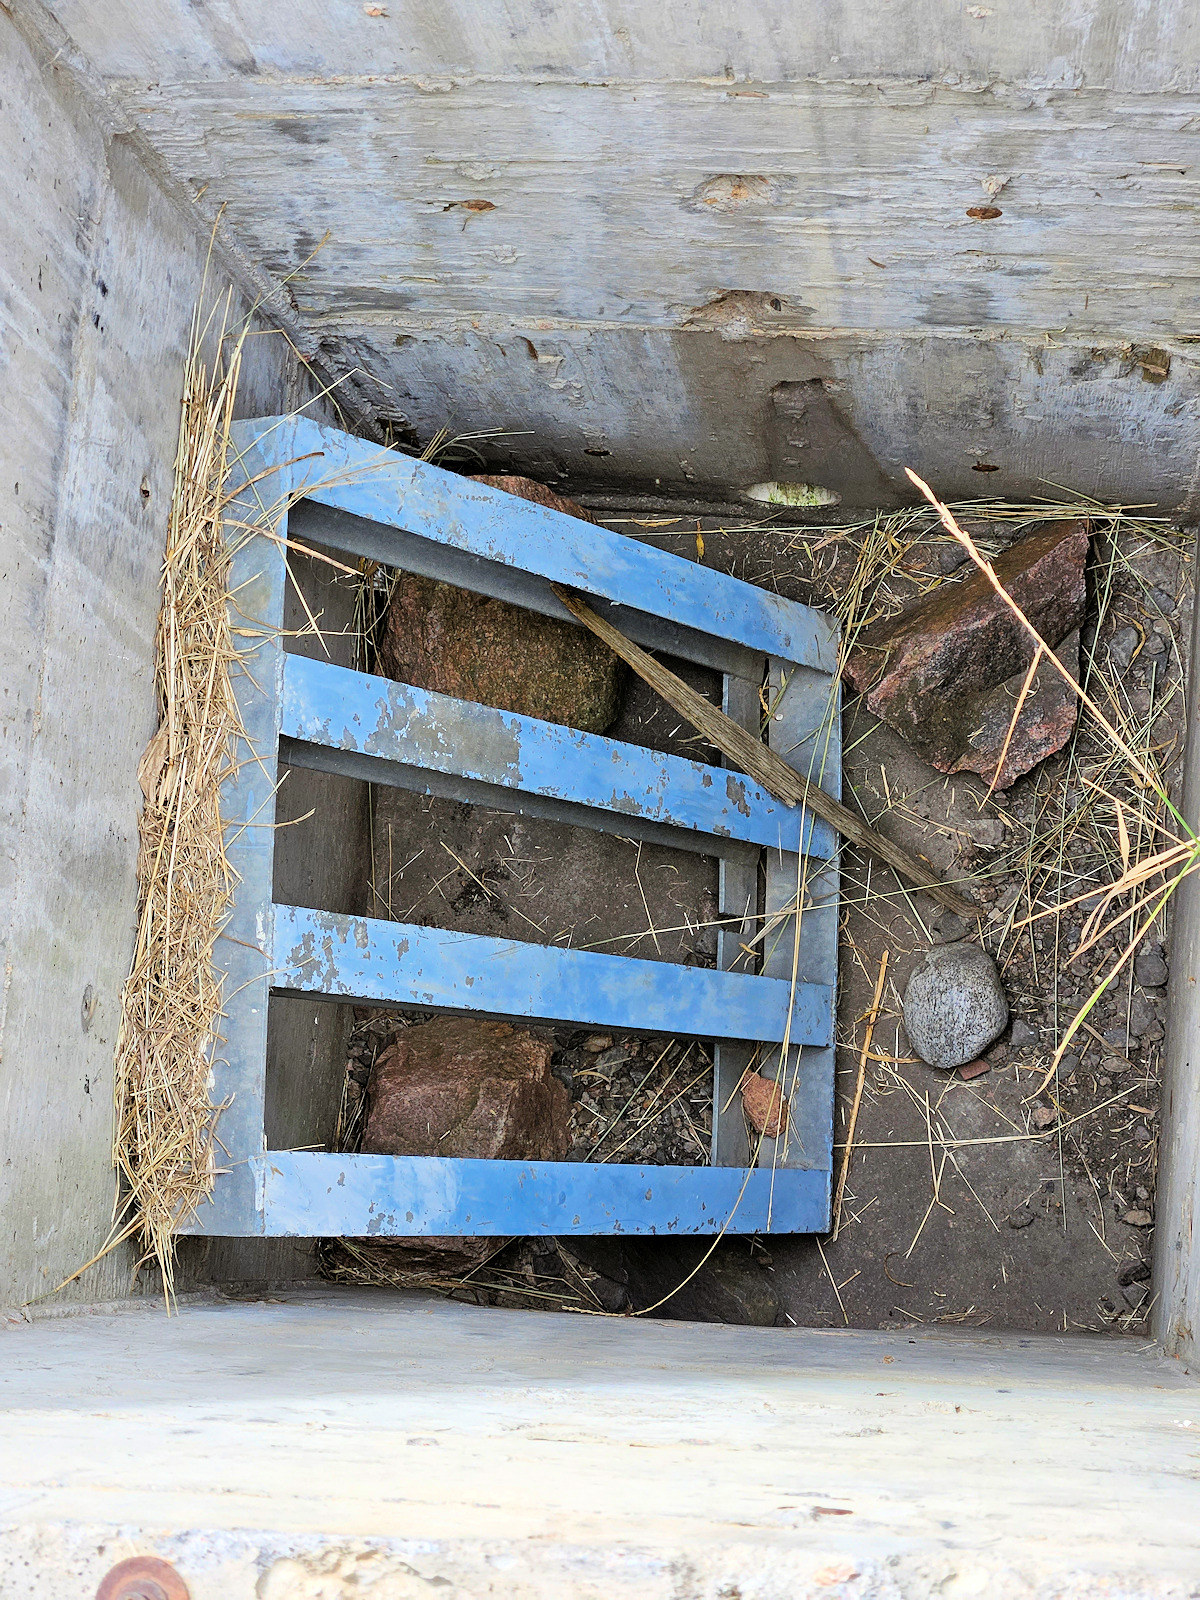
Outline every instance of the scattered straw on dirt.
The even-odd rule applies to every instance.
[[[864,764],[875,722],[858,702],[845,707],[847,797],[873,825],[937,842],[944,878],[967,885],[986,910],[982,941],[998,960],[1017,1020],[1013,1036],[990,1051],[994,1083],[1017,1076],[1020,1091],[1003,1115],[993,1094],[956,1082],[944,1108],[910,1105],[920,1122],[904,1139],[858,1139],[843,1231],[875,1202],[864,1188],[878,1149],[910,1144],[915,1160],[932,1143],[935,1208],[940,1167],[949,1180],[969,1135],[1012,1147],[1037,1144],[1057,1156],[1056,1200],[1045,1199],[1046,1215],[1067,1230],[1063,1169],[1094,1202],[1086,1220],[1124,1275],[1097,1307],[1100,1325],[1132,1327],[1144,1313],[1138,1262],[1121,1258],[1148,1254],[1156,1174],[1167,925],[1173,888],[1200,863],[1200,848],[1174,810],[1185,734],[1184,665],[1193,559],[1189,541],[1153,508],[1107,504],[1065,491],[1041,502],[972,501],[948,507],[978,554],[987,560],[1045,521],[1088,518],[1092,535],[1079,679],[1084,698],[1068,745],[1004,792],[931,772],[925,785]],[[838,615],[847,649],[861,629],[972,570],[972,555],[947,529],[941,503],[917,505],[839,522],[834,512],[799,520],[781,514],[740,524],[704,519],[705,563]],[[842,852],[842,903],[861,939],[873,940],[860,986],[870,996],[881,936],[897,962],[949,933],[889,874],[851,850]],[[902,1059],[898,992],[886,1005],[888,1029],[897,1029],[896,1053],[868,1052],[866,1100],[909,1095],[908,1073],[924,1082],[925,1069]],[[691,557],[700,523],[625,517],[625,529]],[[748,951],[791,937],[786,908],[746,941]],[[838,1046],[858,1060],[863,1030],[842,1025]],[[865,964],[843,925],[843,962]],[[975,1118],[946,1115],[971,1097]],[[977,1127],[986,1100],[997,1122]]]

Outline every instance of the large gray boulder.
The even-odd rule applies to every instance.
[[[993,1043],[1008,1024],[1009,1010],[996,965],[987,952],[974,943],[960,942],[932,948],[910,977],[904,1000],[904,1026],[913,1049],[926,1063],[950,1070],[974,1060]]]

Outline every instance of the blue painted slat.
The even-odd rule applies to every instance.
[[[841,798],[841,699],[837,683],[774,659],[769,663],[768,696],[773,712],[768,731],[770,745],[792,767],[837,798]],[[822,1047],[792,1046],[782,1075],[791,1110],[783,1139],[762,1141],[758,1160],[765,1167],[800,1167],[827,1172],[832,1191],[836,1051],[834,1044]],[[801,978],[836,985],[838,960],[839,882],[837,861],[809,862],[802,872],[800,858],[785,852],[769,852],[764,861],[764,911],[772,917],[792,907],[803,876],[807,906],[800,920],[797,971]],[[787,917],[763,943],[762,972],[778,977],[791,973],[795,957],[795,917]],[[779,1050],[766,1053],[760,1071],[777,1081],[781,1075]]]
[[[259,432],[264,450],[280,461],[294,461],[292,470],[306,497],[382,524],[398,527],[505,566],[513,567],[743,646],[830,673],[837,667],[836,632],[821,613],[724,574],[646,546],[630,538],[522,500],[455,474],[302,418],[264,418],[239,425],[235,435],[240,445]]]
[[[802,809],[785,806],[743,776],[721,769],[360,673],[315,659],[288,655],[285,664],[281,733],[295,739],[661,823],[722,838],[734,839],[789,852],[802,850],[828,859],[837,843],[828,825],[804,812],[804,839],[801,843]]]
[[[791,984],[782,980],[569,949],[279,905],[274,909],[274,987],[348,999],[383,1002],[713,1038],[743,1038],[779,1043],[791,1008],[790,1037],[798,1043],[827,1044],[832,1038],[832,989],[826,985],[797,984],[793,1001]]]
[[[333,1236],[676,1234],[811,1232],[827,1227],[827,1180],[825,1174],[800,1170],[747,1172],[741,1168],[592,1165],[272,1151],[253,1164],[268,1235],[310,1237]]]

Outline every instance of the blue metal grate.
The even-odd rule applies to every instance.
[[[227,1156],[210,1204],[187,1227],[213,1235],[361,1236],[636,1232],[817,1231],[828,1226],[831,1188],[838,893],[836,842],[826,824],[785,806],[738,774],[288,654],[282,635],[287,537],[366,557],[570,620],[550,584],[578,589],[635,641],[721,670],[726,712],[756,729],[767,694],[769,741],[789,763],[837,795],[841,769],[835,635],[822,615],[729,577],[300,418],[265,418],[235,426],[239,476],[231,517],[238,696],[248,744],[223,795],[229,855],[239,880],[233,917],[219,948],[226,994],[224,1046],[213,1068],[221,1145]],[[264,1128],[267,1009],[271,992],[688,1035],[715,1041],[713,1165],[694,1168],[490,1161],[266,1150]],[[274,798],[279,758],[288,763],[597,828],[718,857],[722,919],[717,970],[705,970],[273,904]],[[792,1108],[787,1138],[764,1142],[753,1168],[735,1085],[755,1053],[767,1075],[785,1078]],[[760,972],[732,971],[759,916],[760,873],[766,914],[780,913],[761,945]]]

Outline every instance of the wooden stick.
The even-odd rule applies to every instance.
[[[843,1198],[851,1160],[857,1119],[864,1088],[866,1063],[869,1055],[874,1029],[880,1010],[889,953],[885,947],[882,956],[875,991],[867,1022],[866,1032],[859,1060],[857,1080],[848,1126],[842,1163],[839,1174],[832,1213],[831,1240],[836,1241],[839,1232]]]
[[[896,872],[968,922],[982,916],[979,908],[938,880],[928,865],[865,823],[860,817],[791,767],[766,744],[690,688],[679,677],[630,640],[578,598],[554,584],[552,590],[573,615],[624,660],[681,715],[742,770],[784,804],[804,806],[835,828],[842,836],[878,857]]]

